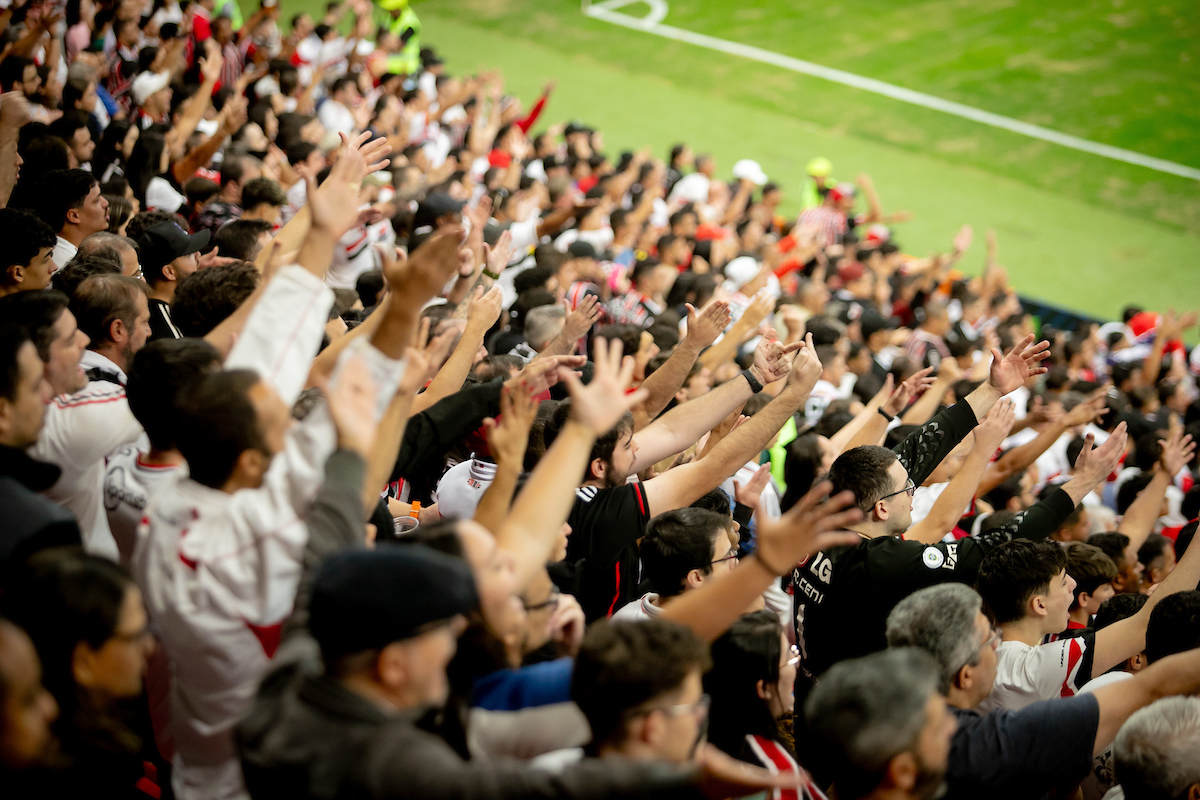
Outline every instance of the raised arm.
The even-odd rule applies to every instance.
[[[603,313],[596,295],[588,294],[580,301],[579,307],[573,311],[568,309],[565,315],[564,324],[560,333],[545,346],[538,357],[556,355],[568,355],[574,352],[579,340],[584,337]]]
[[[507,386],[502,390],[499,419],[488,418],[484,420],[489,449],[496,465],[496,474],[477,505],[473,519],[494,533],[500,531],[508,514],[517,480],[522,472],[531,427],[537,408],[527,387],[518,386],[510,390]]]
[[[906,408],[910,399],[923,391],[927,392],[936,379],[930,377],[933,368],[927,368],[916,373],[896,388],[892,388],[892,375],[888,375],[879,393],[845,426],[829,439],[838,453],[863,445],[880,445],[884,440],[889,423],[888,417],[893,418]]]
[[[699,354],[716,339],[729,323],[730,315],[727,302],[713,301],[698,314],[693,306],[687,304],[688,327],[686,335],[665,363],[644,381],[640,386],[648,391],[648,398],[640,408],[635,410],[635,421],[639,414],[644,421],[643,427],[655,418],[668,404],[684,384]]]
[[[901,423],[908,425],[923,425],[936,413],[946,393],[964,375],[954,358],[942,360],[938,368],[938,375],[930,388],[901,413]]]
[[[502,301],[500,287],[495,287],[485,292],[481,288],[477,288],[469,304],[466,326],[454,351],[426,389],[416,400],[413,407],[419,413],[441,399],[461,389],[474,363],[475,357],[483,343],[484,336],[500,316]]]
[[[774,435],[803,404],[821,374],[821,365],[809,336],[796,355],[796,362],[789,372],[785,389],[761,410],[723,439],[702,459],[676,467],[644,483],[651,514],[656,514],[688,505],[715,487],[760,453]]]
[[[1154,466],[1151,482],[1139,494],[1127,510],[1118,528],[1119,532],[1129,537],[1130,543],[1126,549],[1126,559],[1136,560],[1138,551],[1153,530],[1164,498],[1172,478],[1190,462],[1196,450],[1196,446],[1190,435],[1184,435],[1182,427],[1173,427],[1166,440],[1162,441],[1160,460]]]
[[[1178,695],[1193,695],[1200,692],[1200,649],[1194,649],[1166,657],[1134,674],[1130,680],[1111,683],[1093,692],[1100,706],[1099,722],[1093,753],[1099,756],[1113,740],[1121,726],[1137,710],[1161,698]]]
[[[639,471],[694,444],[702,435],[716,426],[734,410],[744,404],[754,392],[745,376],[739,376],[700,397],[678,406],[635,434],[634,439],[637,449],[633,471]],[[803,347],[803,343],[784,346],[764,338],[755,352],[755,363],[748,370],[758,383],[763,386],[785,377],[791,366],[790,354]]]
[[[987,468],[992,454],[1008,434],[1015,418],[1015,410],[1011,401],[1001,400],[975,429],[975,443],[959,470],[939,497],[928,515],[905,533],[903,538],[929,544],[937,543],[952,529],[975,496],[979,481]]]
[[[609,343],[599,339],[595,343],[593,379],[585,388],[572,371],[560,367],[559,378],[566,383],[571,396],[571,414],[551,446],[543,455],[497,534],[498,546],[516,555],[517,593],[522,592],[534,574],[544,568],[574,502],[575,488],[584,474],[595,439],[615,426],[627,409],[644,400],[645,392],[641,390],[626,394],[634,369],[632,358],[622,359],[622,347],[619,342]]]
[[[700,356],[701,363],[711,371],[735,358],[739,347],[758,327],[773,309],[774,302],[770,294],[764,290],[757,295],[743,314],[726,332],[724,337]]]
[[[861,520],[862,512],[853,506],[853,493],[846,491],[830,499],[831,483],[824,481],[816,486],[787,512],[776,520],[758,519],[757,550],[732,571],[674,599],[664,607],[661,617],[687,626],[708,643],[716,640],[732,625],[745,609],[783,576],[791,573],[795,565],[816,552],[861,541],[857,534],[843,529]]]
[[[1031,334],[1015,345],[1006,355],[996,349],[992,350],[993,362],[990,369],[988,380],[968,395],[965,400],[971,407],[977,419],[981,419],[1001,397],[1019,388],[1032,376],[1047,372],[1046,368],[1038,365],[1049,356],[1049,342],[1034,343],[1035,337]]]

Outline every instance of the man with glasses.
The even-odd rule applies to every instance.
[[[900,602],[887,618],[887,640],[890,648],[917,648],[932,656],[937,665],[937,689],[957,721],[945,767],[945,799],[966,798],[973,800],[1044,796],[1054,787],[1074,787],[1092,768],[1093,754],[1103,752],[1131,713],[1159,698],[1179,694],[1193,694],[1200,690],[1200,650],[1195,649],[1164,657],[1125,680],[1103,686],[1092,693],[1035,702],[1019,710],[999,710],[981,714],[980,705],[991,695],[997,674],[1000,633],[983,614],[981,596],[966,585],[951,583],[921,589]],[[847,793],[838,785],[839,798],[868,796],[864,793]],[[865,663],[865,659],[836,668],[843,671]],[[881,680],[902,682],[904,676],[885,675]],[[891,796],[931,797],[908,791]],[[897,686],[886,686],[885,693],[907,691]],[[813,695],[825,687],[824,677]]]
[[[661,514],[650,521],[640,547],[642,574],[654,590],[642,596],[639,601],[625,605],[614,614],[613,620],[630,621],[651,619],[661,614],[663,604],[670,599],[700,586],[717,574],[724,573],[737,565],[737,535],[732,529],[734,524],[731,518],[705,509],[686,507]]]
[[[805,653],[804,667],[814,677],[838,661],[883,649],[886,615],[898,602],[919,588],[945,582],[973,583],[981,558],[992,548],[1019,535],[1037,541],[1048,537],[1091,489],[1107,476],[1123,453],[1124,435],[1115,435],[1093,453],[1087,446],[1071,482],[1051,491],[1044,500],[1018,515],[1010,524],[977,538],[931,544],[902,538],[912,524],[912,499],[916,489],[1004,395],[1020,387],[1031,376],[1046,371],[1037,365],[1047,356],[1047,342],[1035,344],[1029,335],[1002,358],[995,351],[989,379],[960,402],[938,414],[893,450],[877,446],[858,446],[838,456],[829,473],[833,495],[850,490],[863,517],[849,528],[860,536],[859,543],[817,553],[794,571],[792,579],[797,610],[797,639]]]

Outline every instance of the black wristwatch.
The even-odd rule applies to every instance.
[[[756,394],[762,391],[764,387],[755,377],[749,368],[741,372],[746,379],[753,393]]]

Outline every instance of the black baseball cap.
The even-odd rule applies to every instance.
[[[417,544],[398,544],[371,550],[351,550],[335,554],[326,559],[316,573],[312,586],[309,627],[326,657],[346,655],[379,648],[420,635],[432,625],[478,609],[478,596],[470,569],[465,561]]]
[[[138,239],[139,260],[143,267],[158,270],[180,257],[202,251],[208,246],[211,235],[209,231],[205,230],[195,234],[189,234],[176,224],[168,221],[156,224],[145,230]]]
[[[434,226],[438,217],[451,213],[457,213],[461,211],[465,203],[455,199],[448,194],[439,192],[428,194],[419,204],[414,217],[414,227],[417,228]]]

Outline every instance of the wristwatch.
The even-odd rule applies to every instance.
[[[753,393],[757,394],[763,390],[763,386],[755,377],[750,369],[746,369],[741,373],[746,379]]]
[[[877,412],[886,420],[890,423],[894,421],[895,417],[888,414],[881,408],[876,408]]]

